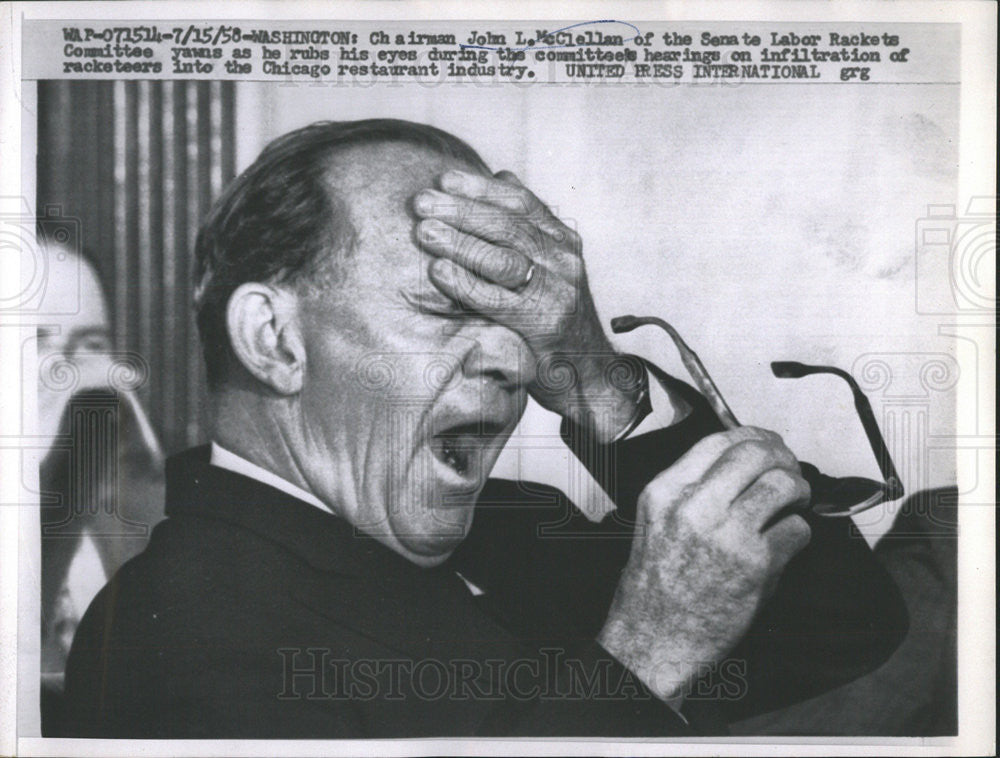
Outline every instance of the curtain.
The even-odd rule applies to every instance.
[[[235,174],[234,115],[234,83],[215,81],[43,81],[38,86],[37,209],[55,206],[61,214],[78,219],[85,256],[96,266],[109,301],[117,349],[131,352],[148,366],[148,377],[138,393],[168,454],[204,440],[205,381],[192,308],[193,242],[201,219],[214,199]]]

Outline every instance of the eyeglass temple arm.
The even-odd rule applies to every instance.
[[[741,426],[695,352],[688,346],[677,331],[663,319],[656,317],[639,317],[628,315],[611,319],[611,330],[616,333],[629,332],[640,326],[651,325],[660,327],[670,336],[678,350],[682,361],[698,388],[707,399],[722,424],[728,429],[734,429]]]
[[[897,497],[902,496],[903,492],[902,484],[894,465],[877,422],[870,402],[855,380],[847,371],[831,366],[818,366],[789,361],[771,362],[772,373],[779,378],[798,378],[813,374],[832,374],[844,380],[850,386],[854,399],[854,404],[884,479]]]

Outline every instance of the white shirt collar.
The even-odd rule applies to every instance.
[[[254,479],[293,496],[301,500],[317,507],[329,513],[334,513],[331,509],[313,494],[295,485],[283,478],[263,468],[224,448],[214,441],[211,444],[211,451],[210,464],[245,476]]]
[[[329,513],[334,513],[328,506],[311,493],[297,486],[277,475],[224,448],[214,441],[211,444],[210,465],[226,469],[259,481],[313,505]],[[485,594],[483,590],[456,571],[456,575],[464,582],[473,596],[478,596]]]

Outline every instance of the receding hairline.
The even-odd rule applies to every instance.
[[[451,163],[468,168],[487,176],[491,176],[488,166],[481,160],[477,163],[463,156],[455,155],[438,149],[434,146],[413,143],[402,139],[387,139],[382,141],[333,147],[324,160],[325,176],[329,189],[333,192],[342,192],[343,188],[337,186],[337,179],[356,180],[362,187],[376,185],[391,177],[394,169],[399,169],[394,173],[408,172],[416,178],[429,161],[422,160],[429,158],[432,163]],[[345,201],[351,198],[343,197]]]

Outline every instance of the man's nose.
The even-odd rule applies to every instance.
[[[533,362],[526,344],[514,331],[496,324],[487,324],[477,329],[475,333],[469,335],[470,341],[469,349],[464,355],[462,367],[464,375],[469,378],[478,378],[485,381],[493,381],[508,391],[516,391],[527,387],[533,376]]]

